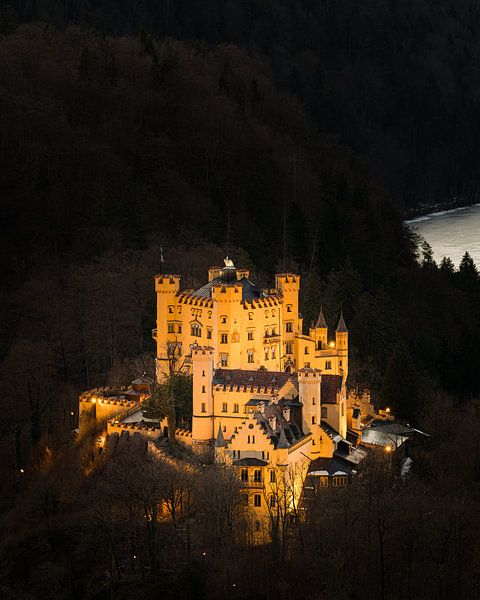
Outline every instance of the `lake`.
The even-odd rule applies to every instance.
[[[423,216],[407,221],[409,226],[429,243],[434,253],[434,258],[438,264],[444,256],[450,257],[457,267],[467,250],[480,268],[480,203],[476,205],[438,212]]]

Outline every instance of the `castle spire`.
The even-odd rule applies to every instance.
[[[336,330],[337,333],[347,333],[348,331],[347,327],[345,323],[343,315],[343,311],[341,311],[340,317]]]
[[[323,309],[323,305],[321,305],[320,311],[316,324],[316,328],[327,328],[327,324],[324,316]]]
[[[215,443],[215,448],[222,448],[227,446],[223,433],[221,425],[219,425],[217,437]]]

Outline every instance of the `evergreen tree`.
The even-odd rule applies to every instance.
[[[414,361],[406,346],[399,344],[390,357],[383,378],[380,396],[385,406],[389,406],[396,417],[407,419],[414,419],[416,415],[420,413],[419,400],[419,382]]]

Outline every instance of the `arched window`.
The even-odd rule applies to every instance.
[[[197,337],[201,337],[201,324],[197,322],[192,322],[191,325],[191,335]]]

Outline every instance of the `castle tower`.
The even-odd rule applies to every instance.
[[[223,272],[224,282],[213,285],[211,293],[214,309],[214,315],[213,340],[217,351],[215,368],[237,368],[247,362],[246,352],[240,343],[241,323],[242,284],[237,279],[237,274],[235,268],[224,268]],[[259,357],[255,357],[249,368],[255,368],[255,363]]]
[[[343,316],[342,312],[336,329],[336,346],[338,355],[339,365],[339,369],[342,374],[346,378],[348,374],[348,331]]]
[[[275,274],[275,285],[283,297],[282,310],[282,333],[283,343],[282,354],[283,356],[282,367],[295,361],[295,335],[302,332],[302,320],[299,316],[299,302],[300,276],[295,274],[285,273],[287,274]]]
[[[328,343],[328,327],[324,315],[323,311],[323,307],[321,307],[319,315],[317,321],[315,325],[315,333],[316,349],[320,350],[327,347]]]
[[[170,341],[176,341],[173,334],[168,332],[167,321],[175,319],[178,307],[176,296],[180,289],[180,275],[157,275],[155,278],[155,289],[157,297],[157,316],[155,337],[157,347],[156,351],[157,365],[157,379],[162,382],[161,375],[163,373],[168,372],[167,357],[167,343]]]
[[[316,436],[317,428],[320,424],[321,418],[321,373],[320,369],[309,369],[305,368],[298,371],[299,394],[300,400],[303,404],[302,411],[302,429],[304,434],[311,432]]]
[[[193,407],[192,430],[192,437],[193,443],[198,445],[207,444],[215,440],[214,421],[213,390],[214,358],[214,348],[207,346],[191,346],[193,369]]]

